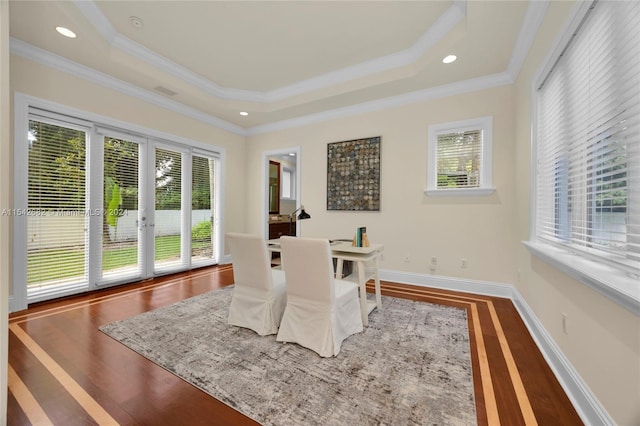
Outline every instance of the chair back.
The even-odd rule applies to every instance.
[[[268,290],[272,288],[272,278],[269,254],[265,240],[258,235],[235,233],[226,233],[232,260],[235,285],[257,288]]]
[[[334,273],[330,247],[328,239],[319,239],[282,236],[280,240],[287,287],[287,294],[326,303],[332,303],[334,298]]]

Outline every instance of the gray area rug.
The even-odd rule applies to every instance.
[[[227,325],[226,321],[233,285],[198,296],[124,320],[102,326],[100,330],[162,367],[251,418],[266,425],[476,425],[475,405],[466,312],[462,309],[383,296],[383,310],[374,310],[364,331],[345,340],[338,356],[333,358],[321,358],[314,352],[294,344],[283,344],[275,341],[275,336],[260,337],[251,330]]]

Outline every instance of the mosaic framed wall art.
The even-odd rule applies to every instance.
[[[368,211],[380,211],[380,173],[381,137],[376,137],[329,143],[327,150],[327,210]]]

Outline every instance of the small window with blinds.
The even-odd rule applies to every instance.
[[[597,2],[580,23],[578,30],[542,79],[536,94],[537,115],[536,130],[536,236],[538,241],[550,243],[636,273],[640,272],[640,2]]]
[[[429,127],[429,163],[426,194],[430,196],[439,195],[481,195],[493,192],[491,180],[491,130],[492,120],[490,116],[478,119],[434,125]]]

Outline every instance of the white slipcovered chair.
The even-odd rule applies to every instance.
[[[314,351],[324,358],[338,355],[342,341],[351,335],[362,331],[363,329],[357,285],[351,282],[335,279],[330,248],[328,240],[293,237],[281,237],[280,241],[287,285],[287,303],[276,341],[296,343]]]
[[[272,269],[266,241],[259,236],[239,233],[226,233],[232,259],[235,288],[234,288],[228,316],[228,324],[248,328],[253,330],[260,335],[267,335],[277,333],[286,303],[286,293],[285,276],[283,271]]]

